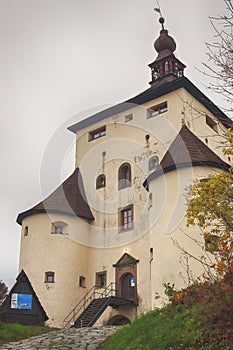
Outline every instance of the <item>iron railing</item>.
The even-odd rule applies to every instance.
[[[116,283],[112,282],[105,288],[106,289],[100,291],[100,287],[94,285],[85,295],[70,312],[66,317],[63,322],[64,327],[68,327],[70,325],[74,324],[77,319],[81,314],[90,304],[94,299],[105,298],[116,295]]]

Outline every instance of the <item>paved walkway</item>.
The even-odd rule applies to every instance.
[[[35,350],[39,349],[48,350],[67,350],[71,349],[88,350],[95,350],[98,344],[102,342],[108,337],[114,333],[120,327],[110,326],[109,327],[89,328],[75,329],[77,328],[64,329],[59,331],[53,332],[30,338],[29,339],[11,343],[0,346],[0,350],[16,350],[20,349],[25,350]]]

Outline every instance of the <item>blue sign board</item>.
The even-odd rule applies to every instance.
[[[133,277],[131,277],[131,287],[135,287],[135,278]]]
[[[12,293],[11,300],[11,308],[15,309],[30,310],[32,309],[32,295],[28,294],[20,294]]]

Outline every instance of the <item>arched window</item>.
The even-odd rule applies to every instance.
[[[152,170],[156,168],[158,164],[158,157],[154,156],[152,156],[149,160],[149,165],[148,163],[149,170]]]
[[[102,174],[98,176],[96,180],[96,189],[97,189],[101,188],[106,187],[106,178],[104,174]]]
[[[119,190],[122,189],[129,187],[131,187],[131,167],[129,163],[125,163],[120,166],[118,174],[118,188]]]
[[[68,226],[65,222],[59,221],[55,221],[57,222],[53,222],[51,226],[51,233],[54,234],[68,234]]]

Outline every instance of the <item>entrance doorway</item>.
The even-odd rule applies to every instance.
[[[132,301],[136,306],[137,302],[137,265],[139,261],[127,253],[124,253],[122,257],[112,266],[116,269],[115,270],[116,296],[120,298],[126,299]]]
[[[130,300],[134,300],[135,296],[135,280],[134,276],[130,273],[125,273],[121,278],[120,282],[121,288],[120,287],[121,292],[121,296],[122,298]]]

